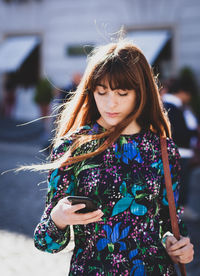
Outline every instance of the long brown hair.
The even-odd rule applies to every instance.
[[[57,130],[53,144],[54,147],[59,143],[60,139],[67,134],[72,133],[78,128],[82,126],[94,123],[100,116],[95,102],[93,93],[97,85],[107,78],[111,89],[135,89],[137,101],[133,111],[127,118],[114,127],[102,133],[94,135],[84,135],[78,136],[69,151],[64,154],[61,158],[48,165],[41,165],[45,168],[50,169],[75,163],[96,155],[102,152],[112,144],[117,139],[128,124],[134,119],[143,128],[149,128],[158,135],[171,137],[169,122],[164,110],[161,102],[157,85],[151,68],[141,50],[129,41],[123,40],[116,43],[112,43],[102,46],[96,48],[88,58],[88,64],[79,86],[69,101],[62,106],[62,111],[57,122]],[[106,137],[105,142],[94,151],[80,156],[72,156],[72,152],[83,144],[92,140],[102,138]]]

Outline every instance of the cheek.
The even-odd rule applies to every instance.
[[[125,103],[127,113],[129,113],[133,111],[135,106],[136,100],[135,102],[135,97],[130,97],[130,98],[126,100],[126,105]]]
[[[94,93],[94,99],[97,107],[100,113],[101,109],[101,108],[103,104],[102,105],[102,100],[98,95]]]

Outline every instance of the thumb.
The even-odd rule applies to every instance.
[[[168,238],[167,236],[166,243],[166,248],[168,249],[177,242],[177,239],[173,236],[169,236]]]

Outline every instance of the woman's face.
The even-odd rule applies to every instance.
[[[111,90],[111,89],[108,82],[106,81],[102,81],[102,82],[98,84],[94,92],[94,96],[97,107],[99,112],[101,116],[99,120],[101,123],[105,128],[109,128],[116,125],[127,117],[133,110],[135,106],[136,100],[136,93],[134,89],[132,90],[123,90],[119,89]]]

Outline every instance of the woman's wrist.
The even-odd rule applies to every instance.
[[[61,231],[65,230],[68,225],[64,225],[63,223],[58,223],[55,218],[53,214],[50,215],[50,220],[53,222],[57,229],[61,230]]]
[[[64,229],[59,229],[53,220],[51,216],[50,216],[47,223],[47,232],[52,239],[55,240],[62,240],[66,237],[65,236],[66,231],[70,231],[66,228]]]
[[[164,247],[166,248],[166,241],[168,237],[173,236],[173,234],[169,231],[167,232],[163,235],[163,236],[161,241]]]

